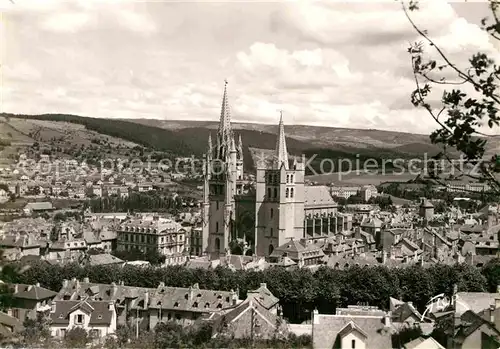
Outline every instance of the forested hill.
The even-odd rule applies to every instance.
[[[156,123],[143,124],[127,120],[84,117],[75,115],[59,114],[21,115],[2,113],[0,116],[7,118],[18,118],[28,120],[42,120],[54,122],[64,122],[82,125],[89,130],[135,143],[151,149],[169,153],[174,156],[200,156],[206,151],[208,137],[211,132],[214,138],[216,130],[211,127],[200,125],[193,127],[168,129],[154,126]],[[323,158],[334,159],[350,159],[355,160],[356,155],[360,154],[362,159],[371,158],[381,162],[382,158],[399,157],[408,157],[408,153],[401,152],[394,148],[382,148],[374,146],[359,146],[356,142],[351,145],[345,144],[323,143],[320,147],[314,141],[287,137],[288,152],[294,155],[305,155],[309,157],[317,155],[312,167],[317,167]],[[254,162],[249,148],[274,149],[276,142],[275,128],[269,127],[269,133],[249,126],[249,130],[241,128],[235,130],[236,135],[242,135],[245,166],[251,172],[254,168]],[[161,120],[157,124],[161,126]]]
[[[181,156],[189,156],[196,153],[187,143],[173,131],[147,125],[142,125],[128,121],[112,119],[84,117],[75,115],[59,114],[23,115],[1,113],[0,116],[9,118],[36,119],[63,122],[68,122],[83,125],[90,130],[136,143],[152,149],[160,150]]]

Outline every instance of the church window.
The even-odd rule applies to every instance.
[[[216,222],[216,232],[220,231],[219,230],[219,224],[220,223]]]
[[[270,211],[270,217],[272,220],[274,213],[273,208],[271,208]]]
[[[273,228],[270,228],[270,235],[272,238],[273,234]]]
[[[289,198],[289,188],[286,188],[286,198]]]
[[[351,348],[354,349],[356,348],[356,340],[353,339],[351,344]]]
[[[268,198],[270,199],[271,198],[272,190],[271,188],[268,188]]]
[[[290,197],[293,198],[294,196],[294,188],[291,188],[290,191]]]
[[[219,251],[220,249],[220,240],[221,239],[217,238],[215,240],[215,247],[216,251]]]
[[[216,210],[219,210],[219,201],[216,201]]]
[[[287,175],[286,178],[286,183],[288,184],[290,181],[290,175]]]
[[[269,245],[269,255],[271,255],[274,249],[273,245],[271,245],[273,244]]]
[[[290,183],[293,183],[294,181],[294,175],[292,175],[294,174],[290,175]]]
[[[277,188],[274,188],[274,198],[277,198],[278,196]]]

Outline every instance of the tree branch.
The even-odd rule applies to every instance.
[[[406,7],[403,0],[401,2],[404,13],[410,23],[420,36],[422,36],[430,45],[434,47],[441,57],[452,69],[456,71],[459,76],[464,79],[468,82],[472,84],[478,91],[482,91],[483,94],[493,99],[496,103],[500,104],[500,99],[493,94],[489,94],[485,92],[482,86],[468,75],[463,72],[458,68],[448,59],[444,53],[425,32],[419,29],[410,17]]]

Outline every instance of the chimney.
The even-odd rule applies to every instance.
[[[84,283],[90,283],[88,276],[87,278],[86,276],[83,280]]]
[[[499,309],[500,307],[500,285],[498,286],[497,287],[497,293],[495,299],[495,309]]]
[[[109,302],[108,305],[108,310],[112,311],[114,306],[114,302]]]
[[[144,309],[148,309],[149,301],[149,293],[147,290],[144,295]]]
[[[80,281],[78,280],[76,280],[76,285],[75,283],[76,290],[79,290],[80,286]]]
[[[122,286],[124,286],[124,281],[119,281],[119,285]]]
[[[18,284],[14,284],[14,293],[17,293],[18,291]]]
[[[392,314],[389,310],[389,312],[385,313],[384,318],[384,326],[386,327],[390,327],[391,325],[391,318]]]
[[[116,284],[117,283],[112,282],[111,287],[112,285],[112,290],[111,290],[112,292],[111,297],[115,297],[117,292],[118,288]]]
[[[387,251],[382,251],[382,264],[386,264],[387,260]]]
[[[312,320],[313,324],[319,324],[319,313],[317,309],[314,309],[313,312],[313,318]]]
[[[64,279],[62,284],[64,289],[66,287],[68,286],[68,280],[66,279]]]
[[[56,303],[54,302],[52,302],[51,307],[51,311],[49,312],[54,313],[55,313],[56,309]]]
[[[495,305],[490,305],[490,317],[489,321],[494,324],[495,322]]]
[[[36,287],[40,287],[40,283],[38,281],[35,285]]]
[[[260,283],[260,288],[266,288],[267,290],[267,284],[265,283]]]
[[[199,289],[199,285],[200,284],[196,283],[191,287],[194,289],[200,290]]]
[[[238,300],[238,296],[236,292],[233,290],[231,290],[231,295],[232,305],[236,305]]]

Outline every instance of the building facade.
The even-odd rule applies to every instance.
[[[282,245],[291,239],[299,240],[305,238],[311,239],[332,236],[338,231],[337,227],[340,221],[331,219],[337,216],[337,205],[332,198],[328,189],[320,190],[304,185],[305,165],[295,159],[290,161],[287,149],[284,125],[282,115],[279,122],[276,146],[272,159],[267,156],[256,154],[256,174],[244,176],[243,161],[243,146],[240,134],[236,143],[231,123],[226,81],[223,94],[219,127],[214,144],[210,135],[205,159],[202,213],[202,252],[216,258],[228,251],[238,254],[270,256],[275,248]],[[306,233],[306,224],[311,224],[321,226],[321,233]],[[325,226],[321,225],[324,220]]]

